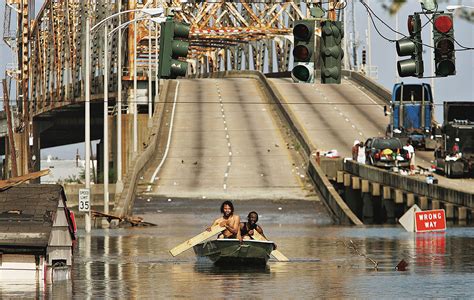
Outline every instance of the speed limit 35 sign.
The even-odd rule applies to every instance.
[[[79,189],[79,203],[78,201],[79,207],[79,211],[82,212],[89,212],[90,210],[90,189]]]

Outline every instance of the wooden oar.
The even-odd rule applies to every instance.
[[[186,241],[170,250],[170,252],[173,257],[178,255],[192,247],[209,238],[225,230],[227,228],[216,225],[211,227],[211,231],[207,231],[207,230],[201,233]]]
[[[278,250],[273,250],[271,253],[272,256],[279,261],[285,262],[290,260]],[[256,232],[258,231],[253,229],[254,233],[252,237],[256,240],[263,241],[267,241],[267,239],[263,237],[260,233]]]

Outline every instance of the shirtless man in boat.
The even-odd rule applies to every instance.
[[[240,230],[240,218],[238,215],[234,215],[234,207],[231,201],[224,201],[221,206],[220,210],[223,216],[215,220],[211,226],[206,229],[207,231],[211,231],[211,227],[217,225],[227,228],[217,237],[220,238],[238,239],[242,241]]]
[[[267,240],[269,239],[264,235],[263,230],[257,223],[258,221],[258,213],[254,211],[251,211],[248,215],[248,221],[246,222],[242,222],[240,225],[240,229],[241,235],[244,240],[253,239],[254,231],[257,231],[263,237]],[[277,248],[276,244],[274,244],[274,248],[276,249]]]
[[[253,239],[254,231],[256,231],[262,235],[265,239],[267,239],[264,234],[262,228],[257,224],[258,220],[258,213],[254,211],[251,211],[248,215],[248,220],[247,222],[243,222],[240,224],[240,228],[241,234],[243,239]]]

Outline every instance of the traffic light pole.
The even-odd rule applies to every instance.
[[[86,60],[85,71],[85,80],[84,84],[85,90],[85,151],[85,188],[90,190],[90,158],[91,154],[90,149],[90,91],[90,38],[91,34],[90,29],[90,17],[87,13],[86,18],[86,55],[85,62]],[[91,230],[91,214],[90,209],[85,215],[85,230],[88,234]]]
[[[138,126],[137,97],[137,22],[134,22],[133,48],[133,62],[134,60],[133,67],[133,101],[132,105],[133,109],[133,158],[135,158],[138,152]]]

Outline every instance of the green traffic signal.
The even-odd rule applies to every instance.
[[[187,71],[188,63],[179,59],[185,59],[189,51],[189,42],[186,40],[189,38],[190,26],[184,23],[176,22],[170,18],[161,24],[160,47],[158,76],[161,78],[167,78],[174,79],[180,76],[185,76]]]
[[[433,40],[435,56],[435,74],[442,77],[456,74],[455,65],[454,37],[453,18],[452,14],[446,13],[436,13],[433,18]]]
[[[342,22],[338,21],[328,21],[321,21],[321,43],[320,47],[321,67],[321,83],[326,84],[340,84],[341,80],[341,65],[344,53],[341,44],[344,33]]]
[[[311,19],[305,19],[301,20],[295,21],[293,29],[294,45],[293,53],[294,65],[291,73],[292,77],[295,82],[303,82],[310,83],[314,82],[314,58],[315,36],[315,21]]]

